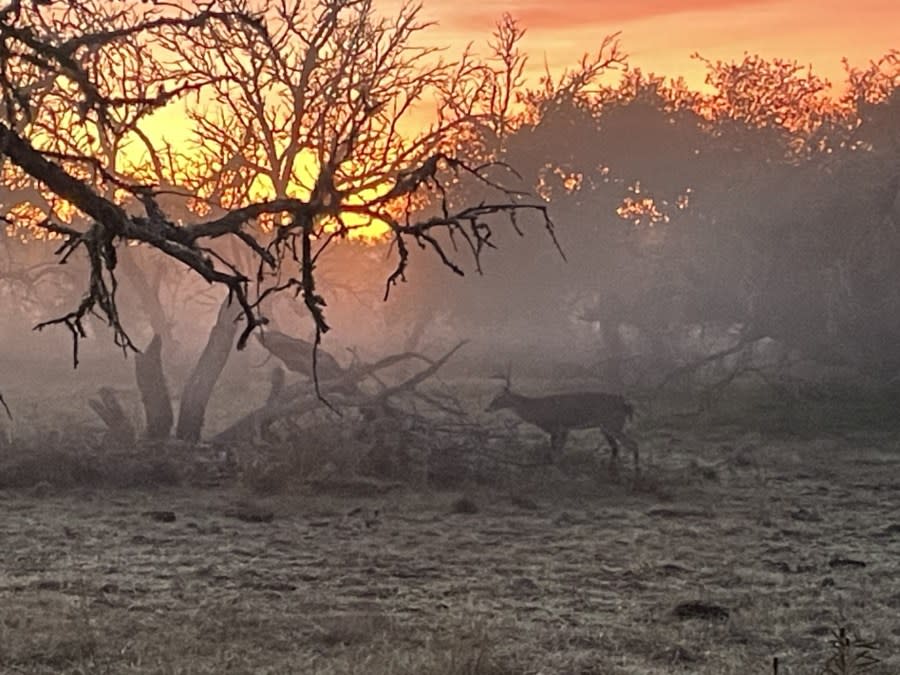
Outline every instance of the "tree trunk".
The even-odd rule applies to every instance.
[[[181,398],[176,435],[179,440],[194,442],[199,440],[208,403],[215,385],[226,363],[233,346],[238,327],[237,312],[226,298],[220,308],[216,322],[211,331],[206,345],[186,383]]]
[[[150,282],[147,274],[136,258],[140,249],[133,249],[129,247],[123,247],[123,251],[119,256],[121,267],[132,287],[139,297],[141,304],[155,334],[159,336],[166,344],[167,348],[171,346],[172,336],[171,326],[166,316],[157,290]],[[156,262],[161,265],[166,263]]]
[[[141,394],[145,415],[145,437],[152,440],[161,440],[168,437],[173,424],[173,412],[171,399],[164,375],[161,358],[162,338],[156,333],[147,348],[141,353],[136,354],[135,361],[135,369],[137,385]]]

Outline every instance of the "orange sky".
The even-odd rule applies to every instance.
[[[543,68],[544,54],[553,70],[573,63],[583,52],[596,50],[603,35],[622,30],[622,44],[631,64],[664,75],[685,75],[693,86],[702,84],[703,65],[689,58],[694,51],[709,59],[740,59],[745,51],[771,57],[795,59],[813,65],[814,71],[839,84],[842,78],[841,58],[847,56],[853,64],[862,65],[894,48],[900,48],[900,0],[671,0],[423,0],[425,16],[440,23],[430,34],[435,44],[447,44],[457,51],[471,40],[481,46],[498,16],[508,10],[529,29],[523,45],[530,56],[532,73]],[[383,12],[396,4],[396,0],[382,0]]]
[[[703,64],[689,57],[696,51],[707,59],[740,60],[745,52],[796,60],[814,66],[814,72],[840,85],[843,80],[842,57],[847,56],[854,65],[863,66],[892,49],[900,49],[900,0],[671,0],[419,0],[423,5],[422,17],[438,23],[422,35],[430,45],[448,47],[447,58],[454,59],[470,41],[483,52],[496,20],[508,10],[528,29],[522,46],[529,53],[529,74],[534,82],[543,71],[545,57],[554,74],[575,63],[585,51],[595,52],[604,36],[621,30],[621,43],[630,65],[669,76],[684,75],[692,86],[702,87],[705,70]],[[173,105],[158,114],[170,140],[179,137],[181,111]],[[376,11],[389,17],[404,0],[376,0]]]

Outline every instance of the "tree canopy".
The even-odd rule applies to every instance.
[[[546,205],[510,183],[513,173],[497,174],[496,165],[467,162],[455,152],[459,139],[480,125],[480,111],[447,103],[465,100],[476,65],[442,59],[434,48],[421,46],[420,33],[428,28],[415,4],[405,4],[391,17],[378,16],[371,0],[291,0],[275,4],[237,0],[173,4],[12,0],[0,9],[0,155],[5,183],[25,191],[3,191],[4,218],[12,228],[27,227],[61,240],[57,253],[64,262],[79,251],[88,259],[86,293],[74,309],[41,325],[66,324],[78,343],[87,316],[96,314],[113,328],[117,345],[133,347],[117,303],[119,248],[131,242],[149,247],[225,289],[242,310],[244,325],[237,344],[243,347],[254,328],[267,322],[262,302],[285,291],[299,295],[320,334],[328,330],[324,298],[317,288],[315,270],[319,257],[335,241],[365,227],[379,226],[392,241],[397,261],[387,287],[404,278],[411,243],[431,250],[445,266],[461,274],[455,253],[437,233],[446,232],[477,260],[490,241],[494,218],[529,211],[553,234]],[[187,120],[180,144],[153,137],[149,130],[155,115],[172,106],[182,106]],[[475,182],[491,197],[457,205],[442,199],[448,185]],[[442,112],[426,129],[410,132],[409,119],[432,100]],[[442,206],[423,218],[416,207],[430,195]]]

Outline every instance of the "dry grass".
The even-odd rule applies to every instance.
[[[142,488],[180,485],[186,478],[185,462],[170,457],[153,457],[151,452],[137,450],[126,453],[111,453],[82,445],[74,448],[60,443],[55,445],[41,445],[20,447],[4,452],[0,464],[0,489],[31,488],[45,491],[56,488],[92,487],[97,488]]]
[[[648,463],[643,480],[633,485],[626,472],[615,479],[589,462],[591,439],[574,445],[562,471],[533,470],[507,477],[502,489],[469,484],[463,492],[416,491],[325,493],[255,492],[247,488],[121,487],[106,479],[65,489],[72,465],[35,462],[42,469],[17,473],[48,481],[49,489],[0,489],[0,673],[365,673],[483,675],[548,673],[741,675],[771,672],[772,658],[778,656],[782,675],[817,675],[832,656],[833,629],[841,624],[879,645],[879,662],[868,672],[884,675],[900,671],[900,597],[895,580],[900,544],[897,442],[890,436],[835,440],[774,440],[755,434],[700,434],[659,429],[643,437]],[[275,514],[272,522],[246,522],[232,515],[249,501]],[[707,617],[676,608],[702,606],[721,607]],[[174,512],[174,523],[150,517],[161,510]]]
[[[356,479],[369,440],[308,432],[269,452],[235,449],[241,481],[212,489],[196,489],[193,458],[182,449],[110,451],[41,431],[0,456],[0,673],[174,674],[255,673],[442,675],[631,674],[745,675],[771,672],[772,657],[779,657],[780,675],[819,675],[835,663],[834,628],[846,625],[854,639],[877,642],[880,662],[867,672],[882,675],[900,673],[900,593],[896,583],[900,544],[900,443],[896,431],[846,433],[858,420],[854,411],[839,419],[822,414],[768,419],[765,435],[736,425],[699,430],[694,418],[663,425],[647,413],[637,431],[646,465],[641,481],[632,481],[628,466],[615,478],[595,456],[596,436],[575,437],[560,468],[516,468],[509,463],[474,464],[479,473],[453,476],[454,491],[434,492],[426,485],[399,491],[384,482]],[[507,460],[533,456],[546,438],[521,429],[476,448]],[[727,618],[691,618],[676,607],[699,602],[727,609]],[[274,516],[272,522],[246,522],[234,516],[249,503]],[[843,435],[821,435],[818,419],[840,428]],[[163,523],[148,514],[171,510],[176,521]],[[217,408],[210,419],[221,427],[226,415]],[[731,421],[747,423],[737,408]]]

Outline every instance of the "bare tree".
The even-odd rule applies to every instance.
[[[40,183],[44,191],[86,219],[81,228],[57,209],[33,225],[63,239],[57,253],[63,261],[81,250],[90,264],[85,296],[74,310],[39,325],[65,324],[73,334],[76,352],[88,315],[99,316],[112,327],[118,346],[134,349],[117,307],[118,246],[130,241],[149,246],[197,273],[204,281],[225,287],[244,318],[237,345],[243,347],[253,330],[267,321],[259,304],[267,297],[287,291],[298,294],[315,322],[317,339],[329,329],[315,275],[316,260],[333,241],[364,225],[380,224],[394,241],[398,263],[386,286],[405,279],[410,243],[432,251],[455,273],[463,273],[446,233],[478,260],[491,238],[494,217],[532,211],[554,236],[545,205],[487,175],[488,166],[470,166],[455,155],[455,133],[477,121],[473,116],[443,117],[420,135],[408,134],[403,124],[436,92],[453,97],[453,65],[436,57],[433,49],[414,46],[414,37],[425,28],[414,5],[404,5],[392,19],[376,17],[370,0],[320,0],[311,6],[290,0],[269,6],[240,0],[183,4],[31,2],[11,0],[0,9],[0,157],[16,171]],[[150,164],[166,154],[166,148],[155,146],[141,125],[146,116],[175,100],[188,107],[198,140],[200,161],[186,168],[178,189],[187,188],[198,217],[189,223],[175,217],[163,199],[175,187],[146,180],[147,172],[121,164],[116,153],[103,152],[101,130],[114,130],[123,142],[142,140]],[[447,184],[471,180],[492,191],[492,199],[453,207],[441,197]],[[53,110],[55,125],[79,125],[85,135],[78,147],[59,148],[38,122]],[[436,195],[440,207],[429,217],[417,217],[416,206],[429,195]],[[149,77],[116,76],[120,70],[139,68]],[[140,206],[136,213],[122,205],[126,197]],[[123,51],[141,58],[122,59]]]

